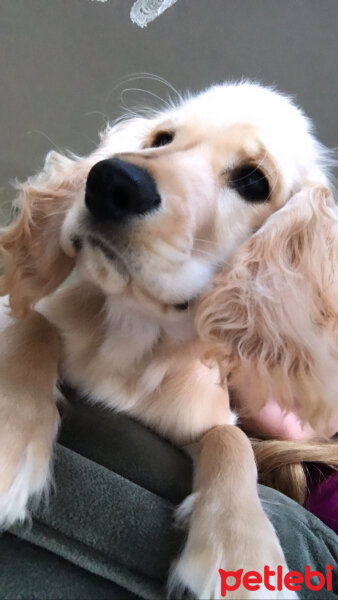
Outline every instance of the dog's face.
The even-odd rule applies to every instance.
[[[62,247],[68,255],[75,255],[77,265],[83,276],[95,282],[107,293],[125,292],[157,307],[172,307],[178,311],[208,288],[213,275],[235,249],[258,229],[270,214],[281,208],[294,192],[303,185],[310,167],[315,165],[315,142],[309,131],[309,122],[288,99],[270,90],[251,84],[217,86],[185,101],[179,106],[148,119],[134,119],[108,131],[98,149],[90,158],[90,168],[85,188],[81,189],[66,216],[61,233]]]
[[[280,208],[300,185],[304,177],[301,165],[311,162],[314,145],[307,121],[298,109],[282,96],[259,86],[244,84],[236,86],[226,85],[213,88],[152,119],[142,119],[126,125],[129,130],[126,138],[123,126],[119,132],[108,133],[99,151],[99,160],[89,172],[86,189],[80,193],[65,222],[62,235],[64,248],[71,253],[76,252],[79,270],[109,293],[130,289],[151,301],[181,308],[207,288],[213,274],[234,249],[258,229],[269,215]],[[131,151],[115,152],[118,134],[123,148]]]

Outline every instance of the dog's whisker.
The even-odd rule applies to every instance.
[[[51,139],[46,133],[40,130],[30,130],[26,132],[28,136],[29,135],[34,134],[38,134],[44,137],[57,151],[57,152],[62,153],[63,150]]]
[[[121,92],[120,96],[123,103],[124,101],[124,96],[129,92],[140,92],[148,95],[160,101],[165,107],[170,108],[170,104],[165,100],[157,94],[151,91],[145,89],[139,88],[126,88]]]
[[[85,113],[85,116],[91,116],[95,115],[96,116],[100,116],[105,120],[106,124],[109,122],[109,118],[107,114],[100,111],[90,111]]]
[[[145,72],[141,72],[139,73],[134,73],[121,79],[114,87],[113,90],[114,90],[121,86],[133,81],[142,80],[149,80],[163,85],[172,91],[176,95],[179,102],[182,102],[183,98],[181,93],[169,82],[164,78],[157,75]]]
[[[212,253],[205,250],[200,249],[198,248],[194,248],[193,253],[194,254],[198,253],[199,254],[209,257],[213,259],[215,258],[215,254]]]
[[[215,246],[216,247],[218,247],[220,245],[214,241],[201,238],[196,237],[193,239],[197,242],[199,242]]]

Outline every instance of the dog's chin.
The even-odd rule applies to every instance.
[[[116,260],[109,259],[97,249],[87,248],[83,248],[77,255],[76,264],[76,268],[82,280],[88,281],[96,286],[106,296],[107,300],[117,298],[122,305],[127,311],[131,310],[169,322],[175,322],[184,320],[187,313],[189,313],[193,303],[188,301],[174,303],[164,301],[156,297],[139,282],[135,281],[123,268],[117,257]]]
[[[170,283],[167,279],[167,274],[162,278],[161,273],[147,274],[144,281],[134,276],[121,255],[113,246],[100,237],[90,234],[79,236],[74,234],[69,236],[67,242],[63,241],[63,249],[69,255],[75,256],[76,269],[83,280],[89,281],[98,287],[108,297],[124,294],[126,302],[126,307],[130,306],[161,317],[171,321],[181,321],[187,312],[190,312],[203,290],[196,288],[196,281],[201,278],[194,278],[194,285],[187,286],[187,273],[184,273],[182,290],[178,284],[183,275],[177,272]],[[198,275],[202,275],[199,270]]]

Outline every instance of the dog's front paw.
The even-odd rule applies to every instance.
[[[205,600],[226,598],[232,600],[297,599],[296,592],[279,583],[288,570],[284,555],[275,532],[264,513],[260,513],[258,520],[246,526],[244,522],[239,523],[222,521],[217,528],[203,526],[199,527],[195,518],[191,519],[188,539],[181,555],[172,569],[168,585],[168,596],[176,600],[183,597],[187,590],[197,598]],[[187,518],[186,509],[192,510],[195,498],[190,497],[183,507],[183,515]],[[279,580],[277,568],[279,566]]]
[[[24,428],[19,421],[12,426],[8,423],[2,423],[0,429],[0,530],[8,528],[16,522],[22,522],[28,517],[27,505],[31,499],[38,501],[47,489],[50,477],[50,459],[53,441],[56,434],[59,419],[55,408],[54,422],[45,427],[32,427],[31,431],[28,423]]]
[[[187,590],[198,599],[209,600],[217,600],[223,598],[231,600],[293,600],[298,598],[297,593],[284,587],[277,589],[277,567],[281,568],[283,575],[289,571],[282,554],[278,565],[271,565],[271,561],[258,559],[255,567],[245,568],[245,559],[243,559],[243,567],[234,569],[229,566],[232,562],[230,549],[206,545],[193,549],[186,547],[173,569],[169,581],[169,598],[182,598]],[[268,568],[264,575],[264,566]]]

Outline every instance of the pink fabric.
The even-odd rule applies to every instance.
[[[259,413],[253,417],[243,418],[243,424],[251,430],[255,435],[262,435],[268,438],[275,438],[287,440],[314,440],[317,436],[313,429],[308,424],[303,427],[295,413],[285,413],[274,400],[269,400],[265,406],[261,409]]]

